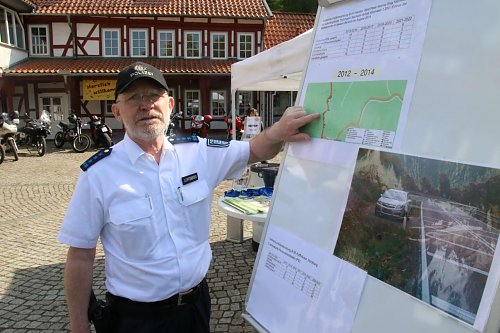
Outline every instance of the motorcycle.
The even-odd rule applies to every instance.
[[[191,134],[194,135],[204,138],[208,137],[207,136],[208,131],[210,128],[210,124],[212,120],[212,116],[210,115],[193,115],[191,118]]]
[[[101,147],[108,148],[114,144],[111,138],[112,134],[112,129],[107,125],[101,122],[101,118],[95,115],[91,115],[89,123],[88,121],[85,125],[89,125],[91,130],[91,137],[95,147],[97,148]]]
[[[17,161],[19,159],[18,154],[18,149],[15,141],[17,130],[17,124],[19,124],[19,119],[18,112],[14,110],[14,115],[12,119],[10,117],[7,112],[0,115],[0,165],[4,160],[7,152],[12,152],[14,156],[14,161]]]
[[[175,113],[171,113],[170,118],[169,124],[165,132],[166,136],[170,137],[174,137],[176,134],[177,133],[173,130],[176,128],[179,129],[180,127],[180,122],[182,118],[182,114],[181,112],[177,112]]]
[[[47,148],[46,138],[50,133],[51,117],[49,111],[43,110],[38,120],[32,120],[26,113],[25,118],[26,123],[25,126],[18,130],[17,141],[17,145],[26,147],[30,152],[33,147],[35,150],[39,156],[43,156],[46,152]]]
[[[86,134],[82,134],[82,123],[81,118],[78,117],[73,113],[68,116],[69,124],[61,122],[56,126],[62,131],[56,132],[54,139],[54,144],[57,148],[61,148],[65,142],[71,142],[74,151],[81,153],[85,151],[90,147],[91,141],[90,137]]]
[[[242,137],[244,132],[244,122],[242,118],[238,116],[236,116],[236,122],[235,120],[236,126],[236,140],[241,140]],[[229,141],[233,139],[233,137],[232,118],[230,116],[226,115],[224,118],[224,122],[226,123],[227,127],[227,141]]]

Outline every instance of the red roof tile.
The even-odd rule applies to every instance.
[[[106,15],[146,15],[169,16],[198,16],[221,17],[246,17],[259,18],[268,17],[269,15],[262,0],[95,0],[91,1],[87,0],[36,0],[38,7],[36,11],[37,14]]]
[[[36,8],[36,5],[34,1],[26,0],[20,0],[23,2],[33,8]]]
[[[142,61],[150,64],[156,67],[166,74],[230,74],[231,65],[237,60],[183,59],[165,59],[149,58],[145,59],[133,58],[118,58],[114,59],[106,58],[94,58],[66,59],[62,58],[46,59],[40,59],[32,58],[27,61],[6,70],[4,74],[6,76],[14,75],[47,74],[57,74],[61,71],[69,71],[72,75],[84,74],[116,74],[123,68],[136,61]]]
[[[289,40],[310,29],[313,28],[315,19],[315,14],[297,13],[273,12],[273,17],[269,19],[266,28],[264,38],[264,48],[267,49],[283,42]]]

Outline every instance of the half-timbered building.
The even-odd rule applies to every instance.
[[[50,110],[55,124],[66,120],[69,113],[73,112],[85,119],[95,113],[114,129],[121,128],[111,114],[116,76],[120,69],[135,61],[143,61],[154,65],[163,72],[176,102],[175,109],[183,114],[182,128],[189,129],[189,117],[198,114],[211,114],[213,118],[212,129],[226,129],[223,118],[230,109],[230,68],[233,63],[251,56],[305,31],[313,26],[314,14],[272,13],[265,0],[96,0],[32,0],[0,0],[0,9],[4,17],[0,24],[0,50],[2,57],[0,64],[0,109],[9,112],[16,110],[36,118],[42,110]],[[247,105],[259,105],[259,95],[243,91],[237,97],[241,111]],[[4,60],[4,54],[9,53],[9,61]],[[12,52],[3,52],[1,47],[5,47]]]

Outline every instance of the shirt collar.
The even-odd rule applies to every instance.
[[[131,163],[133,164],[142,156],[146,154],[139,145],[132,140],[128,135],[126,132],[124,136],[123,142],[125,149],[125,151]],[[168,141],[167,137],[164,137],[164,142],[162,148],[162,156],[164,155],[165,151],[170,150],[174,150],[174,148],[172,144]]]

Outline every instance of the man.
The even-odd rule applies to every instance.
[[[223,180],[238,178],[248,164],[273,157],[278,153],[284,141],[308,140],[309,136],[299,132],[299,128],[315,119],[319,115],[307,115],[301,108],[293,107],[286,111],[281,120],[249,142],[233,141],[229,143],[217,140],[175,137],[172,141],[164,136],[174,104],[174,98],[168,95],[168,87],[161,72],[149,64],[137,62],[123,69],[118,76],[115,94],[116,101],[112,108],[115,118],[123,123],[126,130],[125,138],[109,150],[101,151],[82,165],[84,172],[80,175],[58,237],[59,241],[69,245],[65,274],[65,287],[72,332],[90,332],[87,310],[92,284],[93,269],[97,240],[101,237],[106,259],[105,263],[107,296],[113,317],[113,332],[209,332],[210,302],[208,288],[205,278],[211,259],[211,251],[209,243],[211,191]]]

